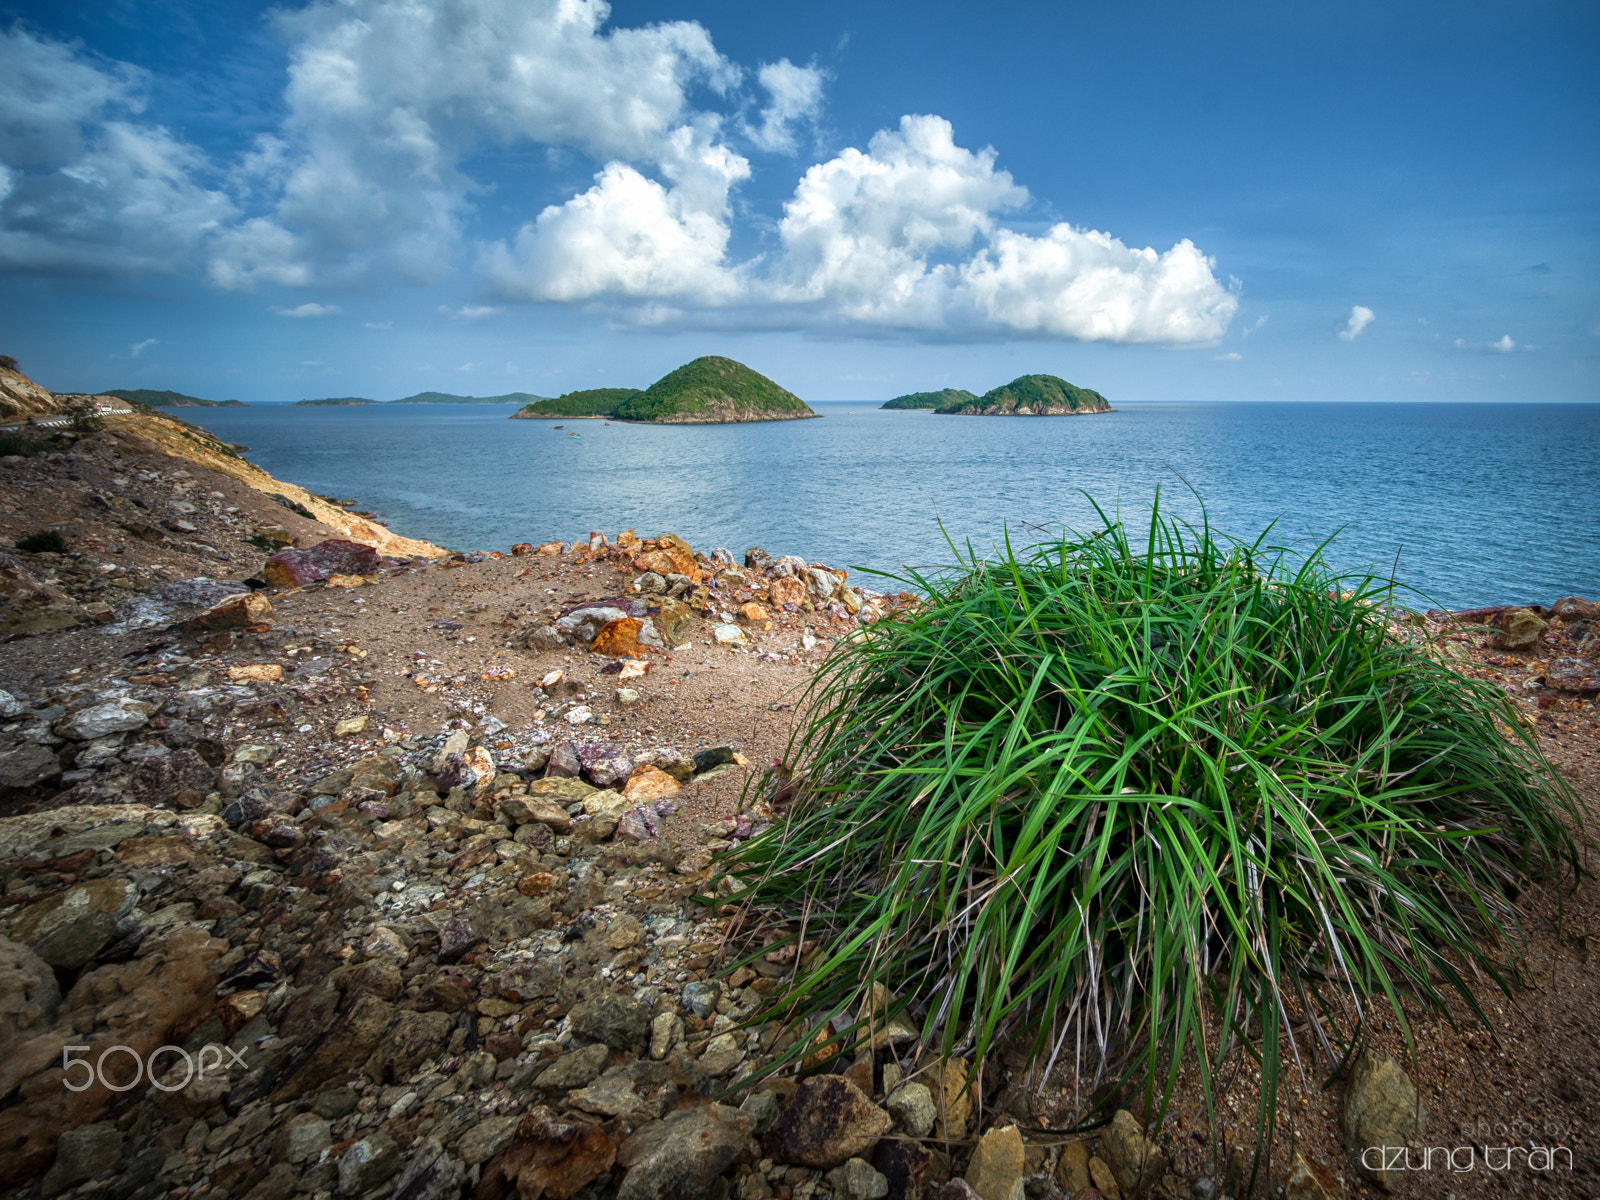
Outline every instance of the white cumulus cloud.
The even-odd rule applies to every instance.
[[[158,340],[153,338],[148,338],[135,343],[130,346],[130,356],[136,358],[140,356],[144,350],[156,345],[160,344]]]
[[[723,262],[730,229],[721,217],[689,205],[678,189],[669,190],[625,164],[612,162],[598,175],[596,185],[563,205],[547,207],[532,224],[523,227],[510,247],[502,243],[487,247],[480,261],[480,273],[506,295],[531,300],[573,301],[608,295],[639,299],[689,295],[706,303],[733,297],[739,283]]]
[[[272,311],[281,316],[300,319],[315,319],[338,315],[343,311],[339,306],[322,304],[313,302],[307,302],[295,307],[276,307]]]
[[[821,111],[826,74],[814,66],[796,66],[785,57],[774,63],[762,64],[757,73],[758,80],[769,96],[769,103],[760,111],[758,123],[745,125],[745,133],[757,147],[771,152],[792,153],[796,150],[795,126],[816,121]]]
[[[1375,319],[1375,314],[1372,309],[1361,305],[1356,305],[1352,308],[1343,328],[1338,330],[1338,339],[1349,342],[1354,341]]]

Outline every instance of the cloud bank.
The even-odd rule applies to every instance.
[[[388,0],[324,0],[274,18],[290,49],[282,123],[234,162],[215,162],[146,115],[146,75],[19,29],[0,35],[0,270],[195,275],[224,290],[349,287],[385,278],[434,284],[470,267],[495,300],[595,305],[638,319],[975,337],[1029,337],[1182,344],[1218,339],[1238,308],[1211,260],[1187,238],[1162,252],[1064,221],[1032,234],[1008,227],[1034,200],[987,149],[964,148],[948,120],[922,113],[797,172],[795,185],[775,221],[734,202],[753,172],[750,153],[792,162],[825,111],[826,72],[783,59],[748,70],[723,56],[696,21],[612,28],[604,0],[445,0],[427,5]],[[544,148],[594,163],[591,184],[555,203],[537,203],[499,232],[472,225],[493,180],[480,177],[482,156]],[[278,309],[288,315],[323,315],[337,306],[312,303]],[[1354,309],[1347,341],[1373,318]],[[766,243],[740,256],[729,247],[759,240]]]

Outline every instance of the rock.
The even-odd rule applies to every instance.
[[[714,1183],[745,1148],[751,1136],[751,1118],[729,1106],[712,1104],[681,1110],[640,1127],[620,1147],[616,1161],[628,1171],[617,1194],[617,1200],[700,1200],[710,1194]]]
[[[625,913],[610,924],[604,936],[603,943],[608,950],[616,951],[626,949],[639,944],[644,938],[644,928],[635,916]]]
[[[712,1038],[700,1056],[699,1064],[708,1076],[715,1077],[727,1074],[740,1064],[744,1058],[744,1051],[733,1033],[725,1033]]]
[[[895,1121],[898,1129],[911,1137],[920,1139],[928,1136],[934,1126],[937,1114],[935,1103],[929,1088],[917,1081],[900,1085],[887,1098],[885,1106]]]
[[[585,1086],[597,1078],[610,1064],[610,1050],[604,1043],[600,1042],[562,1055],[534,1079],[534,1086],[543,1089],[564,1091]]]
[[[693,610],[686,604],[676,599],[664,598],[659,601],[659,610],[652,605],[652,621],[668,644],[674,647],[682,643],[689,634],[693,617]]]
[[[467,1164],[445,1150],[437,1139],[429,1137],[416,1144],[404,1169],[393,1184],[392,1200],[459,1200],[463,1193],[468,1174]]]
[[[770,1091],[753,1092],[746,1096],[740,1106],[740,1111],[753,1120],[752,1132],[758,1136],[764,1133],[780,1115],[781,1107],[778,1097]]]
[[[610,1069],[586,1087],[569,1092],[565,1100],[568,1105],[603,1116],[618,1117],[642,1113],[651,1118],[659,1116],[667,1100],[676,1090],[669,1081],[669,1069],[664,1063],[647,1060],[640,1060]]]
[[[302,1164],[317,1158],[322,1150],[331,1145],[330,1122],[313,1113],[301,1113],[291,1117],[273,1138],[273,1157],[280,1163]]]
[[[59,1140],[55,1161],[41,1182],[40,1195],[46,1197],[53,1196],[86,1180],[112,1173],[121,1158],[123,1137],[113,1122],[102,1122],[64,1131]]]
[[[577,609],[554,622],[557,630],[585,644],[592,644],[603,627],[610,623],[629,619],[630,614],[612,606],[591,606]]]
[[[711,1016],[722,996],[723,991],[722,984],[714,979],[705,981],[695,981],[685,984],[681,993],[681,1002],[694,1016],[704,1019]]]
[[[889,1180],[861,1158],[852,1158],[827,1173],[826,1179],[838,1200],[881,1200],[889,1193]]]
[[[624,811],[618,818],[614,835],[617,841],[645,842],[653,841],[659,838],[663,830],[659,815],[653,808],[642,806]]]
[[[561,649],[567,645],[566,637],[555,626],[548,626],[527,627],[518,631],[517,640],[523,648],[536,653]]]
[[[463,1163],[470,1167],[489,1161],[511,1142],[522,1119],[516,1114],[489,1118],[478,1123],[458,1140],[456,1150]]]
[[[873,1105],[865,1094],[846,1077],[837,1075],[813,1076],[800,1084],[786,1109],[763,1137],[763,1147],[775,1161],[814,1168],[829,1169],[869,1152],[879,1139],[890,1131],[894,1123],[887,1113]]]
[[[437,956],[440,963],[457,962],[472,946],[482,939],[467,917],[456,916],[447,921],[439,931],[439,938]]]
[[[363,1066],[365,1073],[380,1083],[403,1077],[427,1059],[433,1058],[444,1046],[455,1023],[445,1012],[411,1012],[400,1012],[384,1033],[381,1040]]]
[[[1116,1111],[1110,1125],[1099,1137],[1100,1153],[1110,1168],[1123,1195],[1130,1200],[1158,1182],[1168,1169],[1166,1160],[1155,1143],[1146,1138],[1139,1124],[1126,1109]]]
[[[962,1059],[947,1059],[935,1064],[925,1075],[934,1100],[937,1116],[935,1127],[937,1137],[942,1140],[959,1140],[965,1137],[971,1113],[971,1098],[968,1083],[968,1064]]]
[[[629,707],[640,702],[640,693],[633,689],[624,687],[615,690],[614,698],[618,704],[624,707]]]
[[[240,592],[219,602],[188,621],[185,627],[192,632],[233,630],[273,624],[275,617],[273,607],[265,596],[251,592]]]
[[[27,789],[60,775],[62,770],[59,759],[49,748],[17,733],[0,733],[0,789]]]
[[[806,585],[800,579],[792,577],[782,577],[769,581],[768,592],[772,606],[780,609],[798,605],[806,599]]]
[[[638,641],[643,622],[629,616],[608,622],[599,629],[590,646],[593,652],[613,658],[634,658],[645,652]]]
[[[539,1106],[522,1119],[510,1144],[485,1166],[481,1186],[497,1179],[512,1185],[522,1197],[549,1197],[553,1200],[574,1195],[594,1179],[610,1170],[617,1157],[616,1146],[603,1130],[593,1125],[563,1122],[550,1108]]]
[[[279,664],[243,664],[227,668],[229,682],[247,682],[280,683],[283,678],[283,667]]]
[[[750,547],[745,552],[743,560],[745,568],[759,572],[763,572],[772,565],[773,560],[771,555],[760,547]]]
[[[938,1193],[938,1200],[981,1200],[978,1194],[964,1179],[956,1178],[946,1182]],[[1073,1200],[1085,1200],[1081,1196]]]
[[[0,1063],[12,1062],[22,1044],[49,1029],[60,1005],[61,993],[54,973],[46,963],[25,946],[0,936]]]
[[[1088,1161],[1088,1169],[1092,1187],[1109,1200],[1122,1200],[1122,1194],[1116,1178],[1109,1165],[1100,1156],[1091,1156]]]
[[[358,735],[367,732],[371,725],[371,717],[367,714],[359,714],[337,721],[334,726],[332,735],[336,740]]]
[[[89,1019],[90,1032],[79,1041],[90,1048],[80,1056],[93,1062],[112,1045],[124,1046],[143,1060],[167,1041],[174,1026],[186,1021],[196,1022],[211,1003],[218,980],[209,967],[227,945],[192,927],[172,932],[153,952],[129,962],[103,966],[82,975],[62,1005],[61,1020]],[[32,1177],[50,1163],[63,1130],[78,1129],[94,1122],[119,1095],[97,1081],[79,1093],[62,1088],[61,1053],[58,1044],[47,1062],[36,1068],[30,1063],[0,1062],[0,1095],[20,1086],[20,1096],[0,1111],[0,1188],[8,1188]],[[132,1059],[119,1053],[108,1060],[108,1071],[118,1058]]]
[[[609,820],[613,822],[631,807],[630,802],[620,793],[610,789],[602,791],[594,792],[584,798],[583,805],[585,814],[595,818]]]
[[[95,909],[58,928],[34,944],[34,952],[48,965],[62,971],[76,971],[116,937],[117,927],[116,920],[106,912]]]
[[[978,1141],[965,1174],[965,1179],[982,1200],[1025,1200],[1023,1185],[1025,1150],[1021,1134],[1014,1125],[988,1130]]]
[[[293,1063],[282,1082],[272,1094],[273,1103],[282,1103],[314,1090],[327,1080],[361,1066],[377,1048],[394,1015],[394,1005],[374,995],[362,993],[348,1000],[327,1030],[311,1042]]]
[[[1284,1200],[1340,1200],[1344,1191],[1338,1181],[1321,1165],[1305,1158],[1301,1152],[1296,1151],[1292,1156],[1284,1184]]]
[[[324,580],[331,575],[370,575],[380,568],[379,555],[373,547],[342,539],[330,539],[305,549],[285,549],[267,559],[261,574],[268,583],[278,587],[301,587]]]
[[[348,1197],[364,1196],[386,1182],[398,1172],[401,1166],[401,1151],[395,1140],[384,1130],[379,1131],[353,1143],[345,1152],[340,1162],[338,1177],[338,1189],[341,1195]]]
[[[1061,1188],[1068,1197],[1075,1197],[1084,1190],[1094,1186],[1089,1169],[1090,1156],[1086,1144],[1082,1142],[1071,1142],[1063,1146],[1056,1168],[1056,1178]]]
[[[627,754],[615,747],[602,743],[587,743],[578,747],[578,756],[585,776],[599,788],[610,789],[626,780],[633,767],[632,761]]]
[[[1559,598],[1550,606],[1553,615],[1565,621],[1593,620],[1600,615],[1600,611],[1593,602],[1577,596]]]
[[[276,1163],[264,1178],[245,1194],[244,1200],[290,1200],[296,1193],[302,1168],[286,1163]]]
[[[879,1143],[872,1157],[873,1165],[888,1181],[890,1196],[898,1200],[922,1197],[927,1194],[927,1186],[934,1155],[920,1142],[898,1138],[887,1138]]]
[[[1426,1129],[1426,1113],[1408,1076],[1391,1056],[1381,1051],[1366,1048],[1355,1060],[1348,1083],[1341,1125],[1347,1145],[1357,1157],[1363,1171],[1386,1191],[1394,1191],[1403,1178],[1402,1170],[1384,1170],[1380,1148],[1403,1148],[1411,1138]]]
[[[672,796],[681,791],[681,785],[676,778],[654,765],[646,764],[633,768],[623,789],[623,794],[632,804],[637,805]]]
[[[649,1034],[650,1010],[633,998],[607,992],[575,1005],[569,1014],[573,1032],[588,1041],[603,1042],[615,1050],[637,1051],[644,1048]]]
[[[1600,691],[1600,664],[1577,658],[1566,657],[1553,660],[1546,669],[1545,676],[1546,687],[1577,692],[1589,692]]]
[[[149,704],[129,699],[120,699],[84,708],[57,721],[53,728],[58,735],[76,740],[85,741],[140,729],[148,723],[152,708]]]
[[[732,647],[747,647],[752,644],[744,629],[739,625],[731,623],[719,623],[713,627],[713,638],[717,645]]]
[[[1531,649],[1536,648],[1549,624],[1526,608],[1506,610],[1501,616],[1501,633],[1498,640],[1499,647],[1506,649]]]
[[[22,561],[9,554],[0,553],[0,636],[24,636],[73,627],[84,622],[84,614],[65,592],[38,579]]]
[[[137,900],[137,891],[127,879],[107,877],[80,883],[28,906],[10,922],[8,936],[19,943],[33,946],[57,931],[94,911],[117,919],[130,911]]]

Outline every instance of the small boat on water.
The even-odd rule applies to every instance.
[[[562,425],[555,425],[550,428],[555,429],[562,429],[565,427]]]
[[[581,434],[577,432],[572,432],[568,434],[570,438],[581,438]]]

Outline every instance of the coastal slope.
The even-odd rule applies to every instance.
[[[1099,392],[1077,387],[1054,375],[1034,374],[1022,376],[973,400],[955,402],[935,409],[940,414],[1046,416],[1114,412],[1109,403]]]
[[[107,389],[101,394],[115,396],[124,400],[156,408],[213,407],[245,407],[244,403],[236,399],[218,401],[201,398],[170,390],[160,390],[144,388],[124,389]]]
[[[951,406],[967,403],[974,403],[979,399],[977,395],[964,389],[946,388],[935,391],[917,392],[896,397],[884,403],[881,408],[887,410],[937,410]]]

